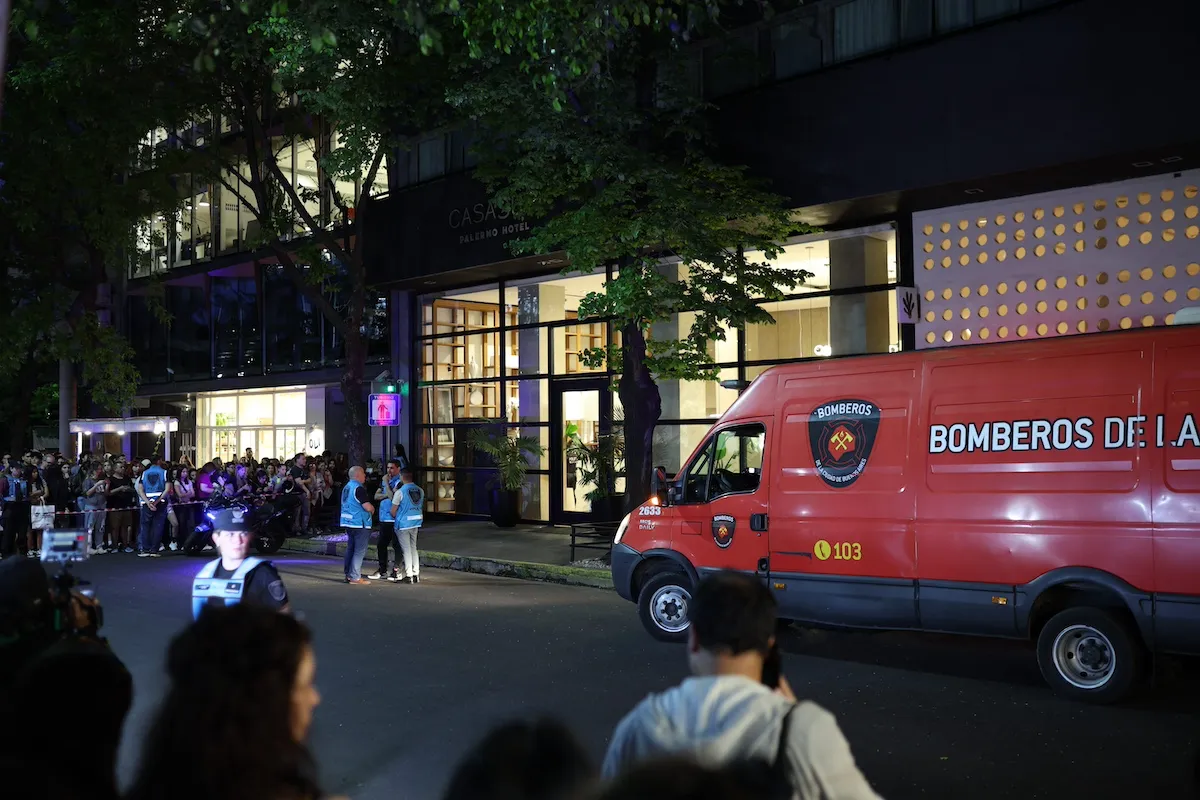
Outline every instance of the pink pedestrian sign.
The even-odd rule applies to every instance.
[[[368,417],[370,426],[394,426],[399,424],[400,394],[370,394],[368,404]]]

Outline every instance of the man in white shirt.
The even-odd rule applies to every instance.
[[[798,702],[781,673],[776,684],[771,662],[779,657],[775,641],[776,603],[770,592],[757,577],[727,571],[703,579],[691,599],[688,653],[692,677],[670,690],[648,696],[623,719],[615,731],[603,765],[604,776],[611,779],[635,763],[661,756],[690,756],[703,765],[717,767],[731,762],[786,759],[775,766],[786,776],[797,796],[810,800],[879,800],[858,767],[833,715],[811,701]]]

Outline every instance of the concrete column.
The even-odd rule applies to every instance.
[[[833,356],[886,352],[890,343],[889,328],[888,292],[879,292],[867,295],[857,294],[831,297],[829,323],[831,351]],[[884,285],[887,281],[887,243],[871,235],[830,240],[829,245],[831,290]]]
[[[69,423],[76,415],[76,387],[74,365],[67,359],[60,359],[59,370],[59,411],[58,434],[58,449],[63,455],[68,457],[79,454],[75,451],[74,442],[69,431]]]

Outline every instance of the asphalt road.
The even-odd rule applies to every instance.
[[[421,586],[383,585],[352,587],[342,584],[340,562],[324,557],[278,559],[296,607],[315,631],[321,704],[311,738],[328,788],[360,800],[437,797],[459,756],[495,722],[544,711],[566,720],[600,759],[612,727],[645,693],[674,684],[686,669],[682,648],[653,642],[642,630],[633,607],[610,592],[430,570]],[[1129,706],[1099,708],[1058,700],[1042,685],[1028,650],[1010,643],[911,635],[794,631],[785,636],[785,672],[798,694],[817,700],[836,714],[866,775],[886,798],[1179,798],[1192,796],[1191,761],[1200,745],[1200,675],[1191,664],[1172,670],[1157,689]],[[189,579],[202,562],[177,556],[151,560],[109,554],[92,560],[77,571],[95,582],[106,613],[108,637],[135,675],[136,705],[127,724],[120,769],[127,780],[136,765],[138,741],[165,683],[162,664],[168,639],[189,621]]]

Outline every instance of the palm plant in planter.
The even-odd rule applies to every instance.
[[[589,502],[593,511],[605,519],[620,517],[624,498],[615,492],[615,483],[619,464],[624,462],[625,448],[624,436],[620,434],[604,434],[597,437],[597,441],[591,444],[583,442],[577,431],[568,429],[564,454],[567,459],[574,462],[577,473],[576,488],[581,484],[588,484],[592,487],[583,495]]]
[[[484,453],[490,457],[498,472],[492,483],[492,521],[500,528],[514,527],[520,517],[520,493],[524,486],[529,463],[527,456],[542,456],[546,450],[535,437],[527,436],[512,437],[502,433],[493,433],[480,428],[469,432],[466,441],[467,447]]]

